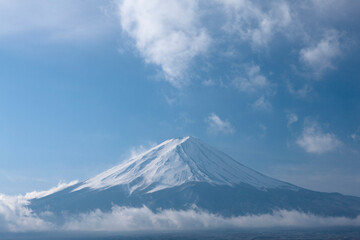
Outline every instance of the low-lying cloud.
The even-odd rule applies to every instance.
[[[67,230],[71,230],[88,231],[89,229],[99,231],[121,231],[144,230],[189,230],[212,229],[237,228],[281,227],[318,227],[341,226],[360,226],[360,216],[354,219],[343,217],[322,217],[295,211],[279,210],[272,214],[250,215],[226,218],[218,215],[194,209],[184,211],[166,210],[156,213],[153,212],[145,206],[141,208],[128,208],[115,206],[110,213],[105,213],[98,210],[89,213],[76,216],[68,220],[64,227]]]
[[[360,226],[360,215],[356,218],[336,217],[323,217],[296,211],[280,210],[270,214],[238,216],[239,217],[225,217],[195,208],[187,210],[163,210],[155,213],[145,206],[141,208],[133,208],[114,206],[110,212],[104,212],[97,210],[81,214],[66,217],[64,225],[56,225],[43,219],[42,216],[47,216],[52,213],[48,212],[38,215],[31,211],[27,206],[29,202],[24,196],[12,196],[0,195],[0,232],[52,231],[107,231],[111,232],[126,231],[137,231],[141,230],[150,231],[173,230],[197,230],[235,228],[233,229],[250,228],[275,227],[320,227],[343,226]]]
[[[7,196],[0,193],[0,231],[5,232],[9,231],[12,232],[35,231],[41,231],[46,230],[54,228],[51,223],[46,222],[37,216],[27,207],[28,201],[24,196]]]

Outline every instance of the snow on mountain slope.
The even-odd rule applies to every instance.
[[[185,137],[183,138],[176,138],[168,140],[129,160],[114,167],[84,182],[77,188],[72,191],[77,191],[85,188],[96,189],[105,189],[119,185],[127,185],[130,193],[139,190],[145,190],[149,193],[181,185],[187,182],[205,182],[216,185],[228,185],[232,186],[237,184],[244,183],[249,184],[259,189],[264,190],[271,188],[285,188],[292,189],[297,188],[292,185],[266,176],[246,167],[227,155],[215,149],[193,137]]]

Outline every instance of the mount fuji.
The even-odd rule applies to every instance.
[[[113,205],[138,208],[146,206],[154,212],[165,209],[184,210],[196,208],[227,217],[251,214],[260,214],[271,213],[277,210],[294,210],[324,216],[338,216],[355,217],[360,214],[360,197],[346,196],[336,193],[328,193],[318,192],[302,188],[264,175],[241,164],[224,153],[193,137],[172,138],[94,177],[43,197],[31,199],[29,206],[36,214],[49,211],[59,215],[88,212],[97,209],[110,212]]]

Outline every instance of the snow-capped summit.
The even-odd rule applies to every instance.
[[[175,138],[167,140],[160,144],[92,178],[85,181],[73,191],[77,191],[85,188],[96,189],[107,189],[114,186],[121,185],[127,185],[130,193],[139,190],[144,190],[149,193],[181,185],[188,182],[204,182],[216,185],[227,185],[231,186],[243,183],[248,184],[262,190],[273,188],[286,188],[293,189],[295,186],[263,175],[241,164],[224,153],[217,150],[196,138],[188,136],[183,138]]]

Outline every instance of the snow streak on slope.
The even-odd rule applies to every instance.
[[[228,185],[232,186],[237,184],[244,183],[249,184],[259,189],[265,190],[269,188],[286,188],[293,189],[297,187],[274,179],[263,175],[242,165],[227,155],[205,144],[196,138],[189,137],[183,138],[176,138],[168,140],[145,152],[86,181],[73,191],[81,190],[85,188],[96,189],[105,189],[119,185],[127,185],[130,193],[139,190],[144,190],[150,193],[163,189],[178,186],[188,182],[205,182],[217,185]]]

